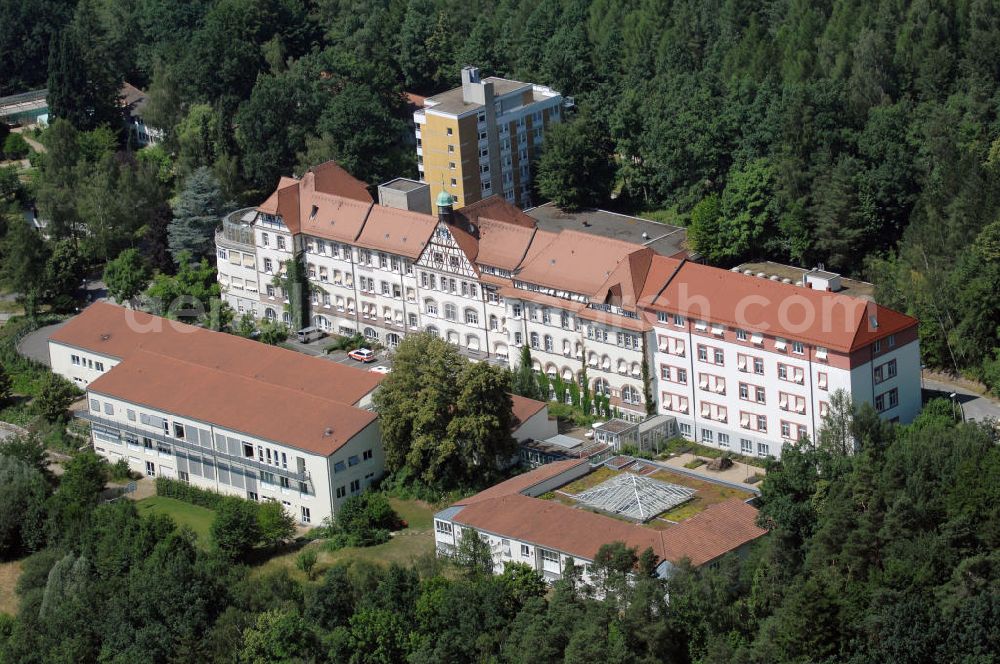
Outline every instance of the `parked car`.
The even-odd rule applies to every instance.
[[[369,371],[374,373],[387,374],[391,372],[391,368],[383,365],[372,367]]]
[[[298,341],[302,343],[307,343],[321,338],[325,336],[325,333],[317,327],[307,327],[298,331],[297,334]]]
[[[348,357],[360,362],[366,363],[375,361],[377,358],[376,354],[370,349],[359,348],[351,351],[348,353]]]

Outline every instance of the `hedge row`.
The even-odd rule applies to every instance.
[[[225,501],[241,501],[245,499],[234,496],[225,495],[209,490],[199,488],[185,482],[160,476],[155,479],[156,492],[158,496],[173,498],[178,500],[210,509],[217,510]]]

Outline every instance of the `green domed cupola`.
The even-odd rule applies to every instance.
[[[442,190],[436,200],[438,211],[438,218],[440,223],[450,224],[453,220],[453,211],[454,197],[446,191]]]
[[[454,199],[451,194],[446,191],[442,190],[437,198],[437,207],[450,207],[454,204]]]

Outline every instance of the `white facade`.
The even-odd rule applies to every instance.
[[[920,409],[919,346],[915,339],[865,362],[858,357],[773,336],[671,314],[658,317],[654,330],[656,342],[654,358],[660,412],[675,415],[682,436],[703,444],[749,456],[780,456],[782,445],[795,443],[804,436],[815,441],[833,392],[842,389],[850,393],[857,405],[867,401],[876,406],[879,394],[885,394],[883,407],[879,410],[886,418],[906,422],[912,420]],[[891,379],[887,368],[877,390],[873,384],[875,368],[895,362]],[[898,391],[892,406],[888,394],[893,389]]]
[[[49,342],[50,365],[53,372],[70,380],[80,389],[85,389],[94,380],[118,364],[119,358],[61,344],[56,344]]]
[[[87,399],[95,451],[113,464],[124,457],[132,470],[150,477],[160,476],[185,481],[197,487],[256,501],[271,500],[279,502],[298,523],[317,525],[325,518],[332,516],[347,497],[359,494],[383,474],[384,462],[377,420],[329,456],[323,456],[203,422],[160,411],[88,390]]]
[[[918,345],[915,320],[881,308],[859,313],[864,301],[788,285],[766,281],[652,254],[652,249],[573,231],[545,233],[496,198],[453,211],[444,192],[438,218],[334,194],[345,182],[317,185],[336,165],[324,164],[299,181],[287,179],[259,210],[238,213],[246,243],[235,247],[229,233],[218,234],[219,277],[225,299],[240,311],[256,311],[258,316],[287,321],[287,295],[272,283],[286,261],[297,255],[306,268],[311,291],[310,324],[337,335],[361,334],[392,349],[408,332],[431,332],[460,348],[467,356],[516,366],[521,347],[529,346],[534,370],[606,397],[621,419],[640,421],[647,417],[646,390],[653,400],[648,410],[675,416],[682,436],[743,455],[780,456],[782,446],[806,436],[815,439],[832,392],[844,388],[859,402],[879,403],[883,417],[908,423],[920,408]],[[831,311],[850,328],[835,334],[814,330],[805,336],[785,331],[781,324],[738,327],[720,321],[741,305],[721,300],[741,298],[757,307],[764,291],[771,307],[753,311],[769,317],[789,302]],[[675,281],[679,290],[714,281],[724,282],[709,296],[720,299],[721,316],[704,320],[666,310],[657,298]],[[887,334],[863,329],[879,310],[898,333],[900,344],[889,347]],[[891,375],[875,388],[875,372],[883,357],[897,360]],[[246,287],[255,268],[259,303]],[[887,348],[870,356],[880,334]],[[292,232],[281,216],[283,210],[295,220]],[[819,345],[828,333],[830,349]],[[248,254],[251,236],[255,255]]]
[[[439,555],[449,555],[454,551],[466,531],[475,536],[479,536],[489,545],[492,554],[494,574],[501,574],[508,563],[519,563],[528,565],[538,573],[547,582],[552,583],[560,579],[566,564],[571,559],[580,570],[582,583],[593,584],[594,580],[591,566],[593,561],[582,557],[569,555],[555,548],[540,546],[534,543],[462,526],[446,519],[435,518],[435,542]]]

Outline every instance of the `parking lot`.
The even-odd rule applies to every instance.
[[[391,362],[388,351],[384,350],[375,351],[377,359],[373,362],[363,363],[352,359],[347,356],[347,351],[333,351],[329,353],[325,352],[326,347],[333,343],[334,338],[328,336],[308,343],[303,343],[290,339],[281,345],[287,348],[301,353],[319,357],[342,364],[370,370],[376,367],[384,367],[391,368]]]

